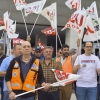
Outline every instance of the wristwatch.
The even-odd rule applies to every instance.
[[[8,94],[9,94],[14,91],[10,90],[9,89]]]

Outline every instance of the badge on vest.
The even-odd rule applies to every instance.
[[[17,73],[15,72],[14,71],[13,76],[16,77]]]
[[[85,68],[86,66],[86,64],[83,64],[82,67]]]
[[[38,66],[35,64],[33,64],[32,67],[33,68],[37,70],[38,70]]]

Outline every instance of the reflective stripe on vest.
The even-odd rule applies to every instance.
[[[25,80],[23,84],[21,79],[20,72],[20,68],[18,62],[16,61],[12,71],[12,77],[11,82],[12,86],[11,84],[12,87],[12,90],[22,90],[29,91],[35,89],[36,84],[37,80],[39,65],[39,61],[40,60],[36,59],[29,70]]]

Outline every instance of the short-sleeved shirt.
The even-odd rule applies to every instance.
[[[12,55],[10,56],[5,58],[1,64],[0,71],[1,72],[6,72],[11,60],[15,57]],[[5,77],[4,79],[4,84],[3,91],[8,91],[5,80]]]
[[[80,64],[80,68],[77,72],[78,75],[81,75],[81,77],[77,80],[76,85],[79,87],[96,87],[97,85],[97,69],[100,68],[100,60],[99,60],[97,56],[96,58],[96,56],[91,54],[91,56],[86,56],[84,53],[83,55],[79,55],[76,60],[74,64],[74,66]]]

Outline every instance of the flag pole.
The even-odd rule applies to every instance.
[[[22,16],[24,21],[27,34],[28,37],[28,31],[25,19],[24,15],[22,10],[21,9]]]
[[[33,30],[38,19],[40,15],[41,14],[39,14],[36,19],[34,24],[29,35],[30,37],[31,35]]]
[[[57,35],[61,46],[62,47],[61,39],[60,38],[58,32]]]
[[[10,50],[9,48],[10,52],[9,50],[10,56],[10,62],[11,60],[11,38],[10,41]]]

